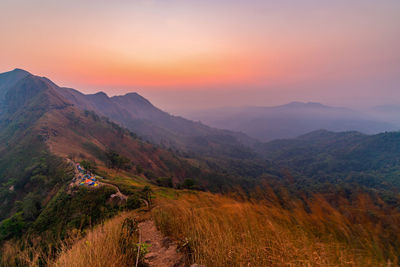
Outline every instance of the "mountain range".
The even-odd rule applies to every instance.
[[[86,159],[107,164],[106,154],[111,150],[130,160],[131,171],[143,169],[146,177],[154,182],[158,177],[171,177],[172,184],[180,184],[187,178],[193,178],[200,188],[218,191],[237,185],[250,190],[262,180],[282,182],[287,169],[298,179],[303,179],[303,189],[307,192],[316,180],[319,185],[326,183],[345,184],[351,181],[368,188],[379,188],[384,191],[399,188],[397,168],[400,164],[397,132],[369,135],[354,131],[338,132],[320,130],[292,139],[285,138],[322,125],[334,127],[365,127],[372,124],[368,131],[375,132],[382,126],[390,129],[391,125],[358,118],[352,110],[328,107],[317,103],[294,103],[272,108],[246,108],[236,118],[239,123],[250,114],[255,117],[268,114],[269,119],[278,123],[276,116],[280,117],[283,126],[263,138],[267,139],[283,131],[279,140],[263,143],[243,133],[213,128],[206,125],[169,114],[155,107],[146,99],[135,93],[111,97],[102,92],[86,95],[74,89],[59,87],[47,78],[36,76],[20,69],[0,74],[0,202],[1,207],[0,218],[4,218],[15,211],[17,201],[21,201],[28,195],[35,192],[43,196],[51,196],[63,183],[67,174],[51,175],[49,173],[62,173],[62,158]],[[256,132],[266,125],[260,124],[261,128],[253,127],[251,119],[248,123],[249,130]],[[294,114],[298,114],[298,120],[293,119]],[[340,116],[344,116],[342,120],[337,121]]]
[[[17,203],[32,195],[39,199],[47,199],[40,205],[45,206],[70,177],[64,159],[69,158],[107,164],[107,153],[116,153],[130,161],[130,171],[137,174],[141,169],[146,179],[154,181],[161,177],[170,177],[172,184],[182,184],[186,178],[193,178],[199,187],[218,190],[232,186],[241,179],[253,179],[260,174],[271,171],[277,173],[272,164],[259,157],[252,147],[258,142],[243,134],[213,128],[183,118],[170,115],[153,106],[150,102],[137,94],[133,93],[122,96],[109,97],[104,93],[85,95],[74,89],[60,87],[47,78],[34,75],[19,68],[0,75],[0,220],[18,211]]]
[[[129,93],[125,95],[109,97],[103,92],[86,95],[76,90],[68,88],[58,88],[58,92],[67,100],[81,110],[90,110],[107,117],[134,132],[146,140],[164,147],[178,149],[182,151],[206,154],[217,154],[221,153],[225,156],[237,157],[239,154],[235,151],[240,150],[244,153],[250,153],[246,150],[246,146],[251,146],[257,142],[244,134],[231,131],[212,128],[201,123],[185,119],[181,117],[171,115],[155,107],[146,99],[136,93]]]
[[[71,179],[69,174],[65,172],[67,168],[63,159],[72,158],[86,159],[91,161],[106,162],[107,151],[116,151],[131,162],[132,171],[136,168],[143,169],[146,176],[150,179],[164,176],[173,178],[174,182],[182,181],[183,177],[190,177],[199,176],[199,169],[169,151],[139,139],[135,134],[111,120],[88,110],[82,109],[63,96],[63,90],[49,80],[45,78],[32,75],[25,71],[17,69],[0,75],[1,96],[0,131],[0,220],[16,212],[18,201],[24,201],[28,195],[34,195],[39,199],[48,199],[40,205],[46,205],[67,180]]]
[[[306,103],[300,102],[293,102],[285,105],[270,107],[241,107],[222,108],[188,114],[191,119],[198,120],[210,126],[228,130],[242,132],[254,138],[264,142],[284,138],[294,138],[312,131],[323,129],[336,132],[349,131],[357,131],[368,134],[374,134],[387,131],[394,131],[400,129],[400,125],[385,120],[385,116],[378,117],[368,113],[361,112],[346,108],[328,106],[318,103],[310,102]]]
[[[368,238],[375,258],[375,244],[380,244],[382,253],[390,245],[393,251],[398,251],[398,219],[400,179],[400,131],[369,134],[353,131],[338,132],[314,129],[323,128],[336,130],[357,128],[369,133],[397,128],[393,125],[370,119],[349,109],[328,107],[318,103],[291,103],[280,107],[234,109],[224,112],[211,111],[210,116],[224,120],[228,114],[236,114],[225,122],[245,126],[243,133],[215,128],[164,112],[136,93],[110,97],[103,92],[86,95],[74,89],[60,87],[47,78],[33,75],[20,68],[0,75],[0,262],[8,264],[12,260],[18,265],[32,259],[51,266],[64,247],[63,242],[77,234],[76,240],[84,236],[87,230],[113,216],[122,219],[117,226],[122,232],[129,223],[126,216],[131,208],[135,218],[141,213],[136,210],[145,204],[149,206],[155,196],[158,206],[145,216],[153,216],[168,234],[180,229],[174,238],[184,241],[182,246],[189,256],[192,246],[203,244],[204,238],[193,244],[182,236],[180,227],[193,229],[193,222],[202,222],[198,227],[203,230],[221,229],[220,237],[226,236],[226,226],[236,229],[228,251],[219,253],[224,258],[234,244],[243,239],[243,232],[250,233],[270,218],[289,232],[285,240],[299,240],[300,245],[318,243],[325,239],[331,244],[332,233],[337,233],[333,255],[346,239],[349,248],[362,248]],[[96,174],[100,186],[93,187],[76,184],[76,166],[78,162]],[[126,245],[118,232],[115,243],[99,242],[112,247],[121,246],[117,253],[127,256]],[[261,230],[245,240],[253,240],[280,231]],[[303,239],[317,228],[328,232],[316,232],[317,239]],[[251,227],[236,227],[239,220],[251,223]],[[260,206],[275,207],[275,211],[261,212]],[[229,196],[235,200],[235,204],[224,201],[218,204],[221,199]],[[380,230],[372,237],[368,233],[365,229]],[[289,229],[306,231],[300,235],[292,233]],[[244,213],[239,217],[231,217],[233,211]],[[265,252],[263,240],[256,248]],[[137,251],[137,241],[133,242],[132,251]],[[84,250],[89,247],[92,241],[85,241]],[[214,240],[224,240],[207,233]],[[394,252],[389,258],[394,259],[399,255]],[[246,246],[237,245],[239,252]],[[195,210],[201,210],[201,214],[194,215]],[[289,246],[287,256],[294,250]],[[276,137],[280,139],[263,142]],[[225,225],[222,229],[214,225]],[[248,120],[249,116],[259,119]],[[228,193],[223,195],[209,192]]]

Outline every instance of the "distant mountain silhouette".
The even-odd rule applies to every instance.
[[[253,145],[257,142],[244,134],[231,131],[212,128],[201,123],[192,121],[178,116],[171,115],[159,109],[153,105],[146,99],[136,93],[129,93],[125,95],[109,97],[103,92],[86,95],[74,89],[66,88],[59,88],[58,92],[80,109],[92,110],[99,114],[109,118],[134,132],[145,139],[169,148],[173,148],[185,151],[206,154],[220,154],[237,157],[250,152],[247,147]]]
[[[266,143],[257,142],[243,134],[209,127],[201,123],[170,115],[154,106],[146,99],[135,93],[111,97],[102,92],[86,95],[69,88],[61,88],[46,78],[33,75],[18,69],[0,75],[0,220],[19,214],[21,201],[27,205],[33,195],[39,204],[37,212],[47,207],[56,194],[72,180],[65,157],[96,161],[102,169],[108,164],[107,155],[115,153],[129,160],[128,172],[154,182],[169,179],[176,185],[184,185],[185,180],[196,181],[197,188],[221,192],[226,192],[239,185],[249,194],[263,182],[270,182],[274,189],[286,184],[291,192],[322,192],[330,187],[352,188],[356,185],[371,190],[379,189],[389,199],[397,197],[400,184],[398,177],[400,162],[400,132],[368,135],[357,132],[336,133],[323,130],[311,132],[294,139],[277,140]],[[249,123],[247,129],[256,129],[258,123],[265,132],[264,125],[271,126],[264,120],[284,125],[275,131],[267,130],[280,137],[289,134],[297,134],[310,128],[328,128],[333,125],[349,126],[345,123],[362,121],[365,128],[368,121],[355,115],[354,111],[348,109],[328,107],[318,103],[294,103],[277,107],[253,107],[243,108],[229,117],[231,122]],[[211,114],[223,118],[228,114],[220,113]],[[33,206],[29,205],[24,209],[29,210]],[[246,121],[249,116],[256,119]]]
[[[307,103],[299,102],[293,102],[288,104],[274,107],[253,107],[231,108],[223,108],[192,114],[189,118],[199,120],[210,126],[233,131],[239,131],[262,141],[269,141],[274,139],[289,138],[295,137],[320,129],[324,129],[337,132],[344,131],[358,131],[368,134],[373,134],[385,131],[391,131],[400,129],[393,124],[347,108],[333,107],[328,106],[318,103],[311,102]]]
[[[15,213],[17,201],[25,198],[27,194],[33,194],[40,199],[46,199],[50,200],[66,181],[60,179],[55,170],[63,164],[63,159],[70,157],[77,157],[81,160],[87,159],[105,163],[107,151],[115,151],[129,159],[133,171],[138,165],[150,180],[159,177],[170,177],[175,182],[183,182],[184,177],[199,177],[205,173],[172,152],[139,139],[135,134],[106,117],[89,110],[102,106],[99,110],[107,112],[102,113],[123,115],[126,111],[122,109],[103,93],[85,96],[76,91],[60,88],[46,78],[40,77],[17,69],[8,73],[0,74],[0,91],[2,96],[0,100],[1,111],[0,120],[0,221],[11,214]],[[145,101],[139,97],[131,94],[129,98],[136,97],[143,105]],[[44,173],[44,176],[38,176],[37,173]],[[67,94],[70,98],[63,96]]]
[[[16,69],[10,72],[0,74],[0,112],[5,112],[5,103],[7,103],[7,109],[17,109],[19,105],[25,105],[23,98],[30,99],[36,94],[35,90],[45,90],[48,98],[49,106],[57,102],[72,106],[81,111],[93,111],[97,114],[108,118],[122,126],[127,128],[144,139],[167,148],[178,149],[182,151],[218,156],[225,156],[237,158],[246,157],[253,154],[248,147],[254,145],[256,141],[241,133],[212,128],[201,123],[185,119],[181,117],[171,115],[155,107],[146,99],[136,93],[131,93],[121,96],[108,97],[104,92],[86,95],[74,89],[59,87],[47,78],[35,76],[21,69]]]
[[[379,119],[384,120],[393,124],[394,124],[400,128],[400,104],[398,105],[382,105],[373,107],[368,110],[369,114]]]
[[[98,157],[87,149],[88,145],[100,151],[111,149],[119,151],[139,163],[143,166],[154,170],[165,169],[165,165],[159,160],[159,156],[154,154],[157,150],[151,145],[137,139],[132,133],[105,117],[101,117],[95,113],[79,108],[61,94],[65,90],[58,87],[46,78],[35,76],[17,69],[11,72],[0,75],[0,82],[4,96],[0,103],[3,107],[3,111],[0,116],[0,141],[10,147],[15,147],[28,138],[32,144],[42,141],[49,146],[52,153],[65,157],[72,153],[82,153],[89,157]],[[87,96],[96,104],[103,104],[105,108],[112,109],[106,106],[108,97],[103,93]],[[168,152],[160,150],[157,154],[164,153],[165,158],[173,158],[172,154],[168,156]],[[7,148],[0,145],[0,150]]]

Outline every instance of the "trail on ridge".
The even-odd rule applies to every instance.
[[[149,253],[145,257],[145,261],[149,267],[184,267],[184,254],[177,252],[177,244],[167,237],[164,237],[157,229],[153,221],[149,220],[143,222],[139,223],[139,227],[141,236],[141,242],[146,243],[150,245],[148,249]]]

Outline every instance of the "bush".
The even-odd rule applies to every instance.
[[[146,178],[151,179],[155,179],[156,177],[155,173],[154,172],[150,170],[146,170],[144,173],[144,176],[145,174]]]
[[[157,185],[165,187],[169,187],[172,188],[173,186],[172,177],[161,177],[163,178],[158,178],[156,181]]]
[[[95,161],[86,160],[82,160],[80,163],[81,166],[88,171],[93,173],[96,172],[97,168],[97,165]]]
[[[106,152],[106,159],[107,167],[118,170],[121,169],[129,169],[131,168],[130,161],[129,159],[123,156],[112,150],[110,150]]]
[[[24,219],[28,221],[28,220],[33,221],[39,214],[41,210],[41,205],[39,197],[34,195],[33,193],[29,193],[24,199],[22,203],[23,217]]]
[[[0,224],[0,241],[3,240],[7,239],[14,236],[18,236],[21,235],[25,227],[25,223],[22,214],[22,212],[18,212],[11,217],[2,221]]]
[[[136,165],[136,172],[139,174],[143,173],[143,167],[140,165]]]
[[[140,208],[141,206],[141,202],[137,196],[133,195],[132,195],[128,197],[126,205],[127,209],[131,210]]]
[[[118,207],[114,207],[107,201],[111,195],[117,191],[107,186],[92,190],[82,187],[81,187],[72,195],[67,194],[65,191],[61,190],[51,201],[35,221],[33,227],[36,232],[40,233],[46,231],[50,232],[55,236],[60,236],[61,238],[70,230],[74,229],[82,230],[88,227],[96,224],[114,215],[118,211]]]
[[[184,188],[188,188],[189,189],[194,188],[194,187],[196,184],[195,180],[191,179],[192,178],[188,178],[184,180],[183,185]]]

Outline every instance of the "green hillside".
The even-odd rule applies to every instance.
[[[277,140],[265,144],[258,150],[264,157],[289,170],[301,181],[298,186],[317,191],[329,185],[346,187],[355,189],[361,187],[380,193],[388,194],[388,201],[395,201],[400,184],[400,132],[391,132],[374,135],[366,135],[354,132],[335,133],[321,130],[313,132],[295,139]]]

